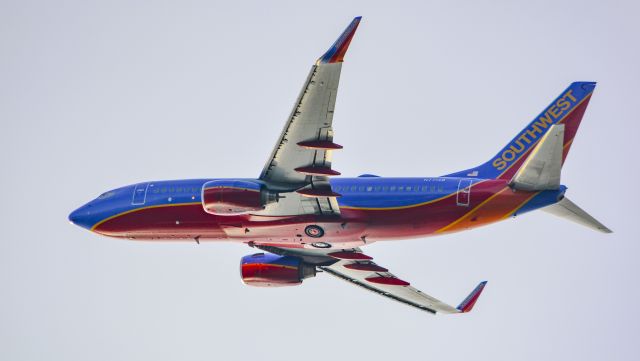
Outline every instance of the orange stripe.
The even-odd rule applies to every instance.
[[[405,206],[387,207],[374,208],[366,207],[343,206],[340,206],[340,209],[344,209],[365,210],[392,210],[412,208],[421,206],[433,203],[453,196],[458,193],[457,191],[452,193],[430,201]]]
[[[456,220],[446,226],[443,227],[435,231],[434,233],[439,233],[443,232],[459,223],[473,215],[476,210],[477,210],[506,190],[510,189],[508,186],[495,193],[484,201]]]
[[[574,139],[573,137],[572,139],[567,142],[564,146],[563,148],[565,149],[569,147],[570,147],[570,146],[572,143]]]
[[[539,194],[541,192],[535,192],[534,194],[529,197],[523,202],[514,209],[503,216],[502,219],[504,219],[508,218],[514,213],[527,203],[533,198]]]

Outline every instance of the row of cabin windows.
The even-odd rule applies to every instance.
[[[435,192],[443,192],[445,188],[441,185],[437,185],[407,186],[359,186],[353,185],[351,186],[338,186],[332,187],[334,191],[339,192],[341,191],[346,192],[350,191],[353,192],[381,192],[428,192],[426,191]],[[150,189],[150,192],[154,194],[169,193],[173,194],[178,193],[198,193],[201,189],[198,187],[155,187]]]
[[[149,191],[154,194],[167,193],[173,194],[178,193],[199,193],[201,188],[199,187],[153,187],[155,188],[150,188]]]
[[[335,186],[331,188],[337,192],[341,191],[346,192],[350,191],[353,192],[357,191],[360,192],[403,192],[428,192],[426,191],[435,192],[443,192],[444,188],[443,185],[434,185],[426,186],[428,185],[416,186],[359,186],[353,185],[351,186]]]

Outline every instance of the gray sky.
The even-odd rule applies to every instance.
[[[473,1],[360,2],[132,1],[4,1],[0,1],[0,160],[2,165],[0,214],[4,235],[0,247],[0,358],[6,360],[259,360],[392,359],[519,359],[633,360],[640,350],[640,301],[637,229],[638,111],[640,9],[636,2],[564,1],[489,2]],[[606,236],[539,212],[470,232],[426,239],[372,244],[365,251],[418,288],[455,305],[483,278],[490,281],[474,312],[465,315],[431,316],[322,275],[295,288],[255,289],[240,284],[238,258],[253,251],[241,244],[137,243],[100,237],[66,223],[67,213],[106,190],[144,180],[208,177],[253,177],[259,174],[312,63],[357,14],[364,17],[345,60],[334,122],[336,141],[346,147],[333,158],[336,168],[349,177],[368,172],[388,176],[436,176],[486,161],[573,80],[599,81],[563,172],[569,197],[616,232]]]

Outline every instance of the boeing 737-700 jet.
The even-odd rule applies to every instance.
[[[560,183],[561,169],[595,87],[594,82],[574,82],[490,160],[476,167],[442,176],[410,178],[393,178],[365,175],[354,178],[340,178],[331,161],[332,152],[343,148],[334,142],[332,123],[340,74],[344,57],[361,19],[357,16],[324,55],[313,65],[271,154],[257,179],[202,179],[142,182],[106,192],[70,214],[69,218],[72,223],[102,235],[137,240],[226,240],[244,243],[263,252],[241,258],[241,279],[247,285],[268,287],[297,285],[321,271],[381,295],[432,313],[464,313],[472,309],[487,282],[481,282],[459,306],[453,307],[416,289],[362,252],[361,247],[377,241],[402,239],[446,234],[474,228],[540,209],[603,232],[611,231],[565,197],[566,187]]]

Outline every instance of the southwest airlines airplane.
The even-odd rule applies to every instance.
[[[362,252],[361,247],[374,242],[445,234],[474,228],[540,209],[603,232],[612,232],[565,197],[566,186],[560,184],[561,169],[595,87],[593,82],[574,82],[493,157],[479,166],[438,177],[394,178],[365,175],[354,178],[335,178],[341,174],[332,167],[331,154],[342,147],[334,142],[332,123],[343,58],[361,20],[357,16],[325,54],[313,65],[271,154],[257,179],[203,179],[143,182],[108,191],[71,213],[69,218],[72,223],[102,235],[137,240],[229,240],[244,243],[263,252],[241,258],[241,279],[247,285],[268,287],[298,285],[318,272],[324,272],[381,295],[431,313],[465,313],[472,309],[487,282],[481,282],[459,306],[453,307],[416,289]]]

